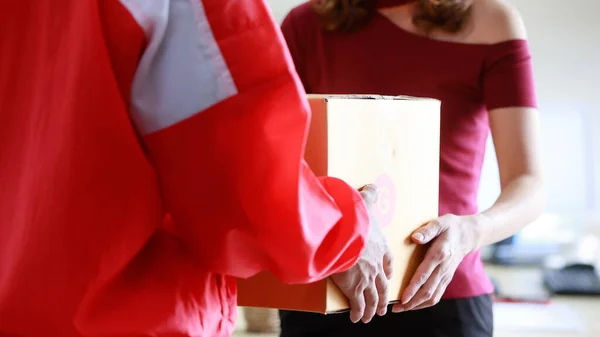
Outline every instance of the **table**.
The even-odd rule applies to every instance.
[[[495,334],[496,337],[582,337],[596,337],[600,336],[600,297],[583,297],[555,296],[552,301],[554,304],[567,306],[577,315],[584,325],[584,329],[581,333],[567,332],[563,333],[557,332],[525,332],[503,331],[497,328]],[[543,288],[541,271],[537,268],[511,267],[486,266],[488,274],[496,281],[503,292],[508,293],[514,296],[522,295],[531,295],[542,291]]]
[[[584,329],[581,333],[565,332],[552,332],[504,331],[500,327],[496,327],[494,337],[596,337],[600,336],[600,297],[580,297],[558,296],[553,298],[553,304],[568,306],[577,315],[584,325]],[[499,285],[504,293],[508,293],[514,296],[523,295],[528,295],[530,296],[543,291],[541,271],[537,268],[486,266],[487,272]],[[240,321],[238,331],[233,335],[239,337],[258,336],[249,334],[243,333],[243,315],[239,315]],[[262,337],[278,337],[274,334],[263,334]],[[501,321],[499,325],[503,325]]]

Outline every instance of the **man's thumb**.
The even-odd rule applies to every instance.
[[[361,195],[365,202],[369,207],[375,205],[377,202],[379,198],[379,190],[376,185],[372,184],[368,184],[359,189]]]

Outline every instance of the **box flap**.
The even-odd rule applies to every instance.
[[[369,100],[420,100],[418,101],[429,100],[438,101],[437,99],[422,97],[406,96],[402,95],[394,96],[390,96],[375,94],[367,94],[345,95],[335,95],[313,94],[309,94],[308,97],[309,99],[313,98],[323,99],[327,101],[337,99],[346,99]]]

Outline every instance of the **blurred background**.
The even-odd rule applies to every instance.
[[[548,203],[544,214],[540,219],[512,238],[487,249],[484,253],[489,273],[497,286],[495,323],[498,336],[600,336],[600,323],[596,313],[600,311],[600,291],[597,286],[600,249],[600,55],[600,0],[506,0],[519,10],[526,24],[532,51],[541,116],[542,132],[542,152],[546,177]],[[500,192],[497,166],[491,138],[489,139],[479,193],[479,206],[482,211],[493,204]],[[291,8],[306,1],[300,0],[267,0],[276,19],[280,22]],[[276,325],[276,317],[266,311],[253,311],[256,321]],[[245,330],[243,319],[239,330]]]

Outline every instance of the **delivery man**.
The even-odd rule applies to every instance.
[[[338,179],[315,177],[302,159],[309,119],[307,103],[280,34],[262,0],[105,0],[15,1],[3,0],[0,15],[0,336],[30,337],[125,336],[229,336],[236,318],[236,277],[248,277],[267,269],[287,283],[306,283],[338,273],[335,278],[353,302],[353,320],[367,319],[387,304],[382,263],[386,249],[376,227],[369,225],[369,216],[360,194]]]

